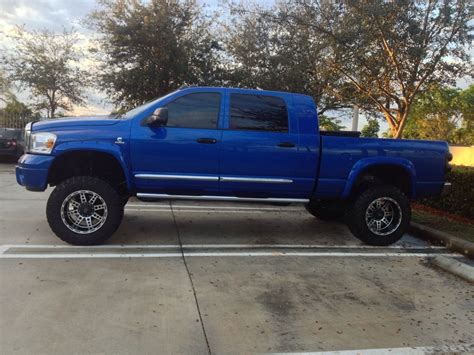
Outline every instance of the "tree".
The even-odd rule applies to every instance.
[[[32,110],[26,105],[23,103],[15,99],[9,101],[6,105],[6,106],[1,109],[0,110],[1,113],[10,116],[20,116],[24,117],[29,116],[30,118],[33,114]]]
[[[38,118],[38,114],[33,114],[32,110],[28,106],[14,98],[11,98],[6,104],[4,108],[0,108],[0,126],[12,128],[22,128],[35,117]]]
[[[326,65],[324,59],[327,54],[327,45],[322,37],[314,34],[311,28],[296,22],[274,20],[275,16],[279,18],[287,18],[289,11],[287,4],[279,3],[269,10],[256,6],[250,11],[248,6],[231,6],[232,16],[229,23],[225,25],[224,40],[226,52],[230,59],[227,68],[230,73],[229,82],[234,86],[286,91],[301,93],[309,95],[313,97],[318,107],[318,113],[322,114],[329,110],[334,110],[351,107],[348,99],[353,91],[351,87],[342,81],[341,74],[334,71]],[[268,17],[267,11],[273,15]]]
[[[406,128],[405,136],[408,138],[438,140],[446,140],[451,143],[456,144],[473,144],[474,130],[473,120],[474,104],[474,85],[463,91],[459,89],[435,85],[417,98],[414,103]]]
[[[455,138],[454,142],[457,144],[470,145],[474,145],[474,84],[471,84],[468,88],[462,91],[459,96],[458,104],[462,117],[461,127],[455,133]]]
[[[100,0],[101,8],[90,16],[91,25],[102,35],[98,41],[98,52],[101,62],[99,75],[100,85],[114,102],[124,108],[132,107],[168,93],[184,85],[211,85],[219,82],[219,71],[217,67],[219,47],[211,32],[212,21],[204,15],[201,7],[195,1],[184,1],[152,0],[147,2],[139,0]]]
[[[14,95],[11,91],[11,85],[6,76],[3,70],[0,69],[0,101],[6,104],[16,97]]]
[[[329,117],[324,115],[320,115],[318,116],[319,120],[319,126],[321,130],[330,131],[339,131],[341,130],[345,127],[339,123],[341,123],[341,121],[335,118]]]
[[[279,22],[297,23],[312,29],[316,36],[323,36],[330,51],[325,62],[327,67],[344,76],[348,83],[352,83],[360,99],[353,103],[369,111],[375,108],[383,114],[395,138],[401,138],[411,107],[416,95],[434,82],[450,83],[470,70],[470,64],[467,50],[472,37],[472,27],[469,23],[470,15],[470,0],[374,1],[288,0],[287,6],[290,10],[282,17],[267,11],[268,16]]]
[[[374,118],[372,118],[367,120],[367,124],[363,127],[361,131],[361,137],[377,138],[378,136],[379,131],[380,127],[378,120]]]
[[[16,45],[12,52],[6,54],[4,58],[9,76],[9,80],[19,83],[20,88],[28,88],[31,92],[31,97],[35,99],[35,109],[40,110],[46,110],[48,118],[54,117],[58,109],[62,109],[68,111],[72,109],[72,105],[84,105],[84,99],[82,92],[87,83],[85,72],[78,67],[81,56],[75,46],[77,39],[76,35],[72,32],[65,30],[61,33],[55,33],[48,30],[34,31],[28,31],[23,27],[17,27],[15,33],[11,36],[15,41]]]

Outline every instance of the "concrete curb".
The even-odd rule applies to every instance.
[[[435,256],[431,261],[432,264],[438,267],[467,281],[474,284],[474,267],[468,265],[460,262],[459,261],[442,256]]]
[[[412,222],[410,227],[409,232],[422,239],[426,239],[438,242],[445,246],[449,249],[458,252],[471,259],[474,259],[474,243],[469,242],[451,235],[417,223]]]

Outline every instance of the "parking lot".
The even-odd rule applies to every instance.
[[[133,199],[128,202],[122,226],[104,247],[72,247],[61,242],[50,230],[45,218],[45,206],[48,194],[28,192],[16,184],[13,164],[0,164],[0,350],[6,354],[46,353],[51,354],[78,353],[195,353],[308,352],[374,349],[399,352],[422,351],[474,351],[474,286],[429,265],[429,256],[440,254],[457,257],[444,248],[432,246],[407,234],[397,245],[382,248],[362,246],[342,224],[320,222],[298,205],[285,207],[248,204],[230,204],[178,202],[143,203]]]

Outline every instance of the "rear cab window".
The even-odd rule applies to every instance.
[[[230,96],[229,130],[243,130],[273,132],[288,132],[289,127],[288,120],[288,111],[286,103],[282,98],[263,94],[240,94],[232,93]]]

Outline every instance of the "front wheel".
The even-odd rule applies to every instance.
[[[123,204],[122,200],[114,188],[106,182],[98,178],[87,176],[81,176],[68,179],[60,183],[51,194],[48,200],[47,207],[47,219],[50,226],[54,233],[61,239],[69,244],[78,245],[94,245],[101,244],[111,236],[120,225],[123,215]]]
[[[378,185],[369,188],[356,197],[347,210],[347,224],[353,235],[365,243],[370,245],[383,246],[393,244],[401,238],[408,227],[411,219],[411,211],[408,199],[398,188],[388,185]]]

